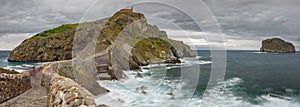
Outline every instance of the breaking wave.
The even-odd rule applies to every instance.
[[[100,84],[110,90],[112,91],[106,95],[98,96],[96,99],[96,103],[101,104],[105,104],[114,107],[123,106],[127,107],[134,106],[153,107],[153,106],[176,107],[186,106],[193,107],[198,107],[204,104],[208,104],[212,107],[299,107],[300,103],[297,101],[282,100],[274,98],[269,98],[277,100],[269,100],[261,99],[261,97],[256,98],[263,102],[259,104],[254,104],[247,101],[240,96],[236,96],[232,90],[235,87],[243,81],[242,79],[238,78],[234,78],[221,82],[217,86],[212,89],[207,90],[208,93],[217,91],[219,95],[215,97],[213,101],[207,102],[204,103],[203,99],[199,97],[187,98],[184,97],[186,92],[187,94],[190,90],[188,89],[182,90],[177,93],[171,93],[176,88],[182,88],[188,86],[187,81],[185,84],[184,82],[180,83],[178,80],[172,81],[171,80],[163,81],[161,85],[155,89],[151,88],[151,82],[152,82],[150,78],[141,78],[137,79],[132,76],[130,78],[124,81],[99,81],[99,85]],[[140,89],[144,87],[145,94]],[[130,75],[135,73],[126,73]],[[149,83],[149,85],[145,85],[144,83]]]

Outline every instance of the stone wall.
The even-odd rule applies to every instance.
[[[80,68],[77,68],[73,68],[72,63],[73,63],[72,60],[66,60],[62,61],[59,61],[53,62],[43,65],[44,69],[47,69],[43,72],[49,72],[57,74],[60,76],[63,76],[71,79],[81,86],[88,90],[90,92],[95,96],[109,92],[110,91],[106,89],[98,84],[96,76],[96,72],[87,72],[90,71],[94,71],[97,69],[93,70],[90,70],[82,69],[81,66],[76,66]],[[83,62],[86,64],[88,63]],[[87,66],[82,66],[84,67],[86,67]]]
[[[0,73],[0,103],[4,102],[21,94],[25,92],[31,88],[30,76],[29,75],[24,73],[20,74],[12,73]]]
[[[48,89],[47,88],[48,100],[48,106],[51,107],[79,107],[77,106],[86,107],[96,107],[96,103],[94,101],[94,97],[89,91],[84,88],[80,86],[74,81],[73,80],[59,75],[55,73],[48,76],[46,76],[42,79],[44,79],[44,84]],[[47,84],[47,77],[49,81],[48,87]]]
[[[61,76],[67,77],[73,80],[75,80],[73,68],[72,64],[72,60],[65,60],[61,61],[58,61],[49,63],[50,68],[52,69],[50,70],[60,75]],[[48,66],[49,65],[44,65],[44,66]]]

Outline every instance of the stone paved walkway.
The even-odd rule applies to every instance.
[[[46,89],[44,87],[40,86],[40,80],[41,78],[40,73],[36,73],[35,75],[31,77],[31,82],[32,88],[27,91],[24,93],[16,97],[5,102],[1,104],[0,103],[0,107],[46,107],[47,102],[47,98]]]

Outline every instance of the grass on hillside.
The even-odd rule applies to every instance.
[[[56,28],[45,31],[34,36],[39,36],[46,37],[52,34],[59,33],[63,33],[69,30],[76,29],[78,25],[79,24],[66,24],[62,25]]]

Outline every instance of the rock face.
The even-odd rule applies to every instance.
[[[279,38],[273,38],[271,39],[267,39],[263,41],[262,42],[262,47],[260,49],[261,52],[279,53],[294,53],[296,52],[295,47],[292,43],[288,42],[285,41]]]
[[[70,59],[72,58],[72,43],[75,30],[78,24],[67,24],[56,28],[42,32],[24,41],[17,47],[12,51],[9,54],[8,61],[17,61],[21,62],[26,61],[40,61],[44,62],[49,61],[54,61]]]

